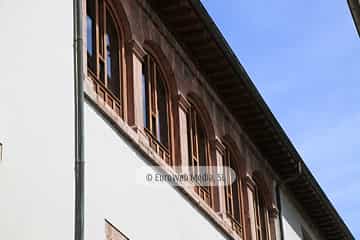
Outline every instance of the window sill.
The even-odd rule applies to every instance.
[[[89,73],[87,76],[87,80],[85,82],[85,92],[89,94],[91,93],[92,97],[99,105],[103,105],[104,107],[108,108],[108,111],[111,111],[115,113],[117,117],[123,118],[123,109],[121,101],[115,96],[114,96],[112,92],[105,87],[103,83],[96,79],[93,75],[94,74]]]
[[[145,129],[144,131],[146,136],[147,136],[149,145],[153,150],[161,159],[167,163],[167,164],[172,165],[171,156],[171,154],[166,147],[161,144],[149,131],[150,130]]]

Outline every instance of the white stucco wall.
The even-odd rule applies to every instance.
[[[56,239],[73,239],[73,161],[74,157],[73,136],[73,62],[72,39],[72,1],[38,0],[31,1],[23,0],[12,1],[8,0],[0,0],[0,29],[1,34],[0,49],[0,139],[4,146],[3,158],[0,162],[0,239],[10,239],[14,240],[35,239],[41,240]]]
[[[291,196],[285,191],[280,191],[281,194],[282,218],[284,234],[284,240],[300,240],[304,239],[303,236],[303,230],[305,230],[313,240],[321,240],[323,239],[319,234],[315,227],[313,225],[303,213],[301,209],[297,205]]]
[[[85,147],[86,169],[86,215],[85,227],[87,240],[105,239],[104,219],[107,219],[124,233],[132,240],[142,240],[155,239],[159,240],[202,239],[226,239],[213,225],[178,192],[168,184],[160,186],[142,184],[138,177],[137,171],[148,165],[140,154],[134,151],[133,147],[126,142],[123,137],[115,132],[96,112],[91,106],[87,105],[85,113],[85,131],[86,138]]]

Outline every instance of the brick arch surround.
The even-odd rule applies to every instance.
[[[200,115],[200,117],[203,123],[210,142],[215,142],[216,137],[215,133],[215,129],[212,121],[211,118],[210,114],[209,114],[206,106],[201,99],[196,93],[192,92],[191,92],[187,94],[187,99],[192,105]]]
[[[225,146],[229,147],[231,152],[233,153],[235,157],[238,161],[235,162],[237,169],[237,175],[238,173],[240,178],[244,177],[246,174],[246,162],[244,158],[240,152],[237,144],[233,138],[229,135],[227,134],[222,137],[222,142],[223,142]]]
[[[102,0],[108,8],[114,20],[119,39],[119,55],[120,75],[121,83],[120,81],[121,89],[121,97],[120,101],[121,109],[118,114],[125,120],[127,120],[128,112],[129,112],[128,107],[128,82],[132,75],[132,63],[133,63],[128,50],[128,44],[133,37],[133,33],[131,27],[128,16],[123,5],[121,1],[113,0]],[[86,43],[84,45],[83,58],[87,59]],[[88,67],[84,67],[84,75],[88,77]],[[86,9],[87,0],[84,0],[84,9]],[[84,21],[84,29],[86,29],[86,21]],[[97,86],[93,85],[92,88]],[[100,41],[97,38],[96,41]],[[112,99],[114,101],[118,101],[113,99]],[[86,35],[83,36],[86,38]]]
[[[241,206],[240,213],[241,211],[242,236],[245,236],[247,231],[247,227],[249,227],[247,222],[246,219],[249,213],[248,212],[248,204],[247,197],[248,199],[247,193],[246,184],[244,184],[244,180],[246,176],[246,165],[245,156],[242,155],[236,142],[228,133],[221,138],[222,142],[226,148],[230,148],[229,149],[234,156],[234,158],[238,161],[235,161],[235,165],[236,169],[233,170],[236,171],[237,177],[240,181],[239,180],[240,187],[239,185],[240,197],[240,208]]]
[[[165,78],[165,83],[169,93],[170,93],[171,100],[176,101],[178,89],[176,79],[170,63],[161,48],[155,41],[151,40],[145,40],[143,46],[143,47],[147,53],[148,52],[152,57],[154,57],[159,66],[161,71]]]
[[[267,208],[270,212],[272,209],[274,205],[275,207],[275,204],[272,192],[272,188],[271,184],[267,182],[265,175],[259,170],[255,170],[253,173],[253,178],[261,194],[264,199]]]
[[[128,47],[128,44],[132,41],[133,37],[133,33],[131,27],[128,16],[121,2],[122,1],[110,0],[105,0],[113,13],[118,29],[116,29],[120,32],[122,44],[121,45],[121,60],[122,80],[121,84],[122,92],[123,110],[124,120],[127,121],[133,114],[134,110],[130,105],[134,103],[131,99],[132,95],[133,97],[132,91],[133,87],[132,83],[133,73],[133,63],[131,51]]]
[[[210,166],[214,166],[213,171],[217,165],[216,154],[216,138],[214,126],[209,113],[208,112],[206,106],[201,99],[197,94],[193,92],[189,92],[187,96],[187,99],[190,103],[192,107],[194,107],[200,118],[203,124],[203,126],[207,135],[209,143],[209,155]],[[220,207],[219,190],[217,186],[212,186],[211,188],[212,200],[212,206],[215,211],[219,211]],[[212,173],[215,174],[215,172]]]
[[[133,37],[131,28],[130,23],[128,20],[128,17],[121,3],[121,1],[111,0],[105,0],[110,6],[112,11],[115,13],[115,17],[118,25],[122,29],[118,29],[120,30],[125,43],[128,43]]]
[[[199,113],[200,118],[203,124],[209,141],[210,149],[210,162],[212,166],[216,166],[217,165],[216,158],[216,138],[215,129],[213,123],[213,122],[207,110],[206,106],[197,94],[193,92],[189,92],[191,93],[188,93],[187,98],[190,103],[195,109],[197,113]]]
[[[160,47],[157,43],[151,40],[146,40],[143,45],[143,49],[147,53],[153,57],[158,65],[163,76],[164,83],[169,97],[169,125],[170,135],[172,164],[176,166],[181,165],[180,151],[180,147],[179,118],[179,113],[177,103],[177,96],[178,90],[176,81],[174,73],[170,64],[166,56]]]

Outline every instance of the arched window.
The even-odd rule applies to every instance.
[[[269,239],[268,237],[269,233],[268,220],[268,212],[265,203],[264,198],[262,194],[259,190],[258,186],[255,187],[254,196],[254,203],[253,205],[255,209],[254,208],[255,218],[255,222],[256,240],[265,240]]]
[[[237,232],[242,237],[242,198],[241,183],[240,170],[236,161],[239,161],[236,156],[233,149],[227,143],[226,148],[224,162],[226,182],[225,189],[225,193],[226,213],[228,218],[230,219],[233,230]],[[230,173],[230,171],[236,174],[236,178]]]
[[[143,89],[144,122],[145,130],[150,137],[151,147],[155,149],[164,158],[166,162],[170,163],[170,156],[169,151],[170,151],[169,110],[169,96],[168,89],[166,85],[164,75],[161,70],[159,65],[151,55],[148,55],[144,58],[142,83]]]
[[[121,104],[122,100],[121,87],[121,51],[123,42],[120,29],[115,18],[115,16],[106,0],[87,0],[86,4],[87,18],[87,58],[88,74],[97,82],[95,83],[101,85],[101,91],[108,91],[100,94],[105,95],[110,92],[105,99],[108,103],[108,97],[110,97],[112,101],[116,100]]]
[[[194,105],[191,108],[188,117],[188,131],[189,161],[190,173],[196,176],[206,176],[208,173],[208,167],[210,164],[209,138],[205,129],[204,123]],[[195,186],[195,192],[206,202],[211,205],[212,201],[211,196],[211,187],[206,184],[200,184]]]

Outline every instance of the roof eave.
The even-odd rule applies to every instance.
[[[259,148],[281,178],[285,179],[291,175],[296,174],[298,163],[302,164],[306,170],[303,176],[297,184],[298,188],[306,187],[305,193],[301,193],[299,199],[303,197],[307,202],[317,201],[320,206],[325,209],[320,218],[325,217],[328,221],[322,221],[318,224],[324,229],[332,229],[325,236],[329,239],[355,239],[309,170],[286,134],[263,99],[244,68],[215,24],[199,0],[170,0],[161,2],[154,0],[148,0],[158,12],[161,18],[180,43],[184,44],[187,51],[207,77],[208,82],[218,93],[253,141]],[[221,70],[215,69],[210,60],[220,55],[219,62],[227,64],[221,66]],[[311,213],[317,212],[316,205],[310,204],[303,207],[305,210]],[[202,45],[206,43],[206,51]],[[225,97],[224,92],[229,93]],[[243,91],[237,92],[239,88]],[[226,77],[219,77],[219,74]]]
[[[273,126],[276,130],[282,137],[283,142],[285,142],[290,154],[294,156],[306,169],[304,173],[316,190],[316,191],[335,217],[338,222],[339,222],[342,229],[349,239],[354,239],[354,238],[344,222],[318,183],[313,175],[304,162],[285,132],[260,94],[255,86],[244,68],[236,56],[218,28],[211,18],[208,14],[206,10],[199,0],[190,0],[198,11],[201,12],[208,26],[212,31],[215,35],[217,40],[222,42],[222,45],[234,64],[239,66],[240,73],[243,75],[247,85],[251,91],[253,95],[261,106],[263,110],[266,115],[272,122]],[[353,16],[355,15],[356,26],[359,34],[360,34],[360,7],[358,3],[356,8],[351,8]],[[355,4],[356,0],[347,0]]]
[[[360,38],[360,5],[359,1],[355,0],[348,0],[348,4],[350,9],[353,20],[359,36]]]

